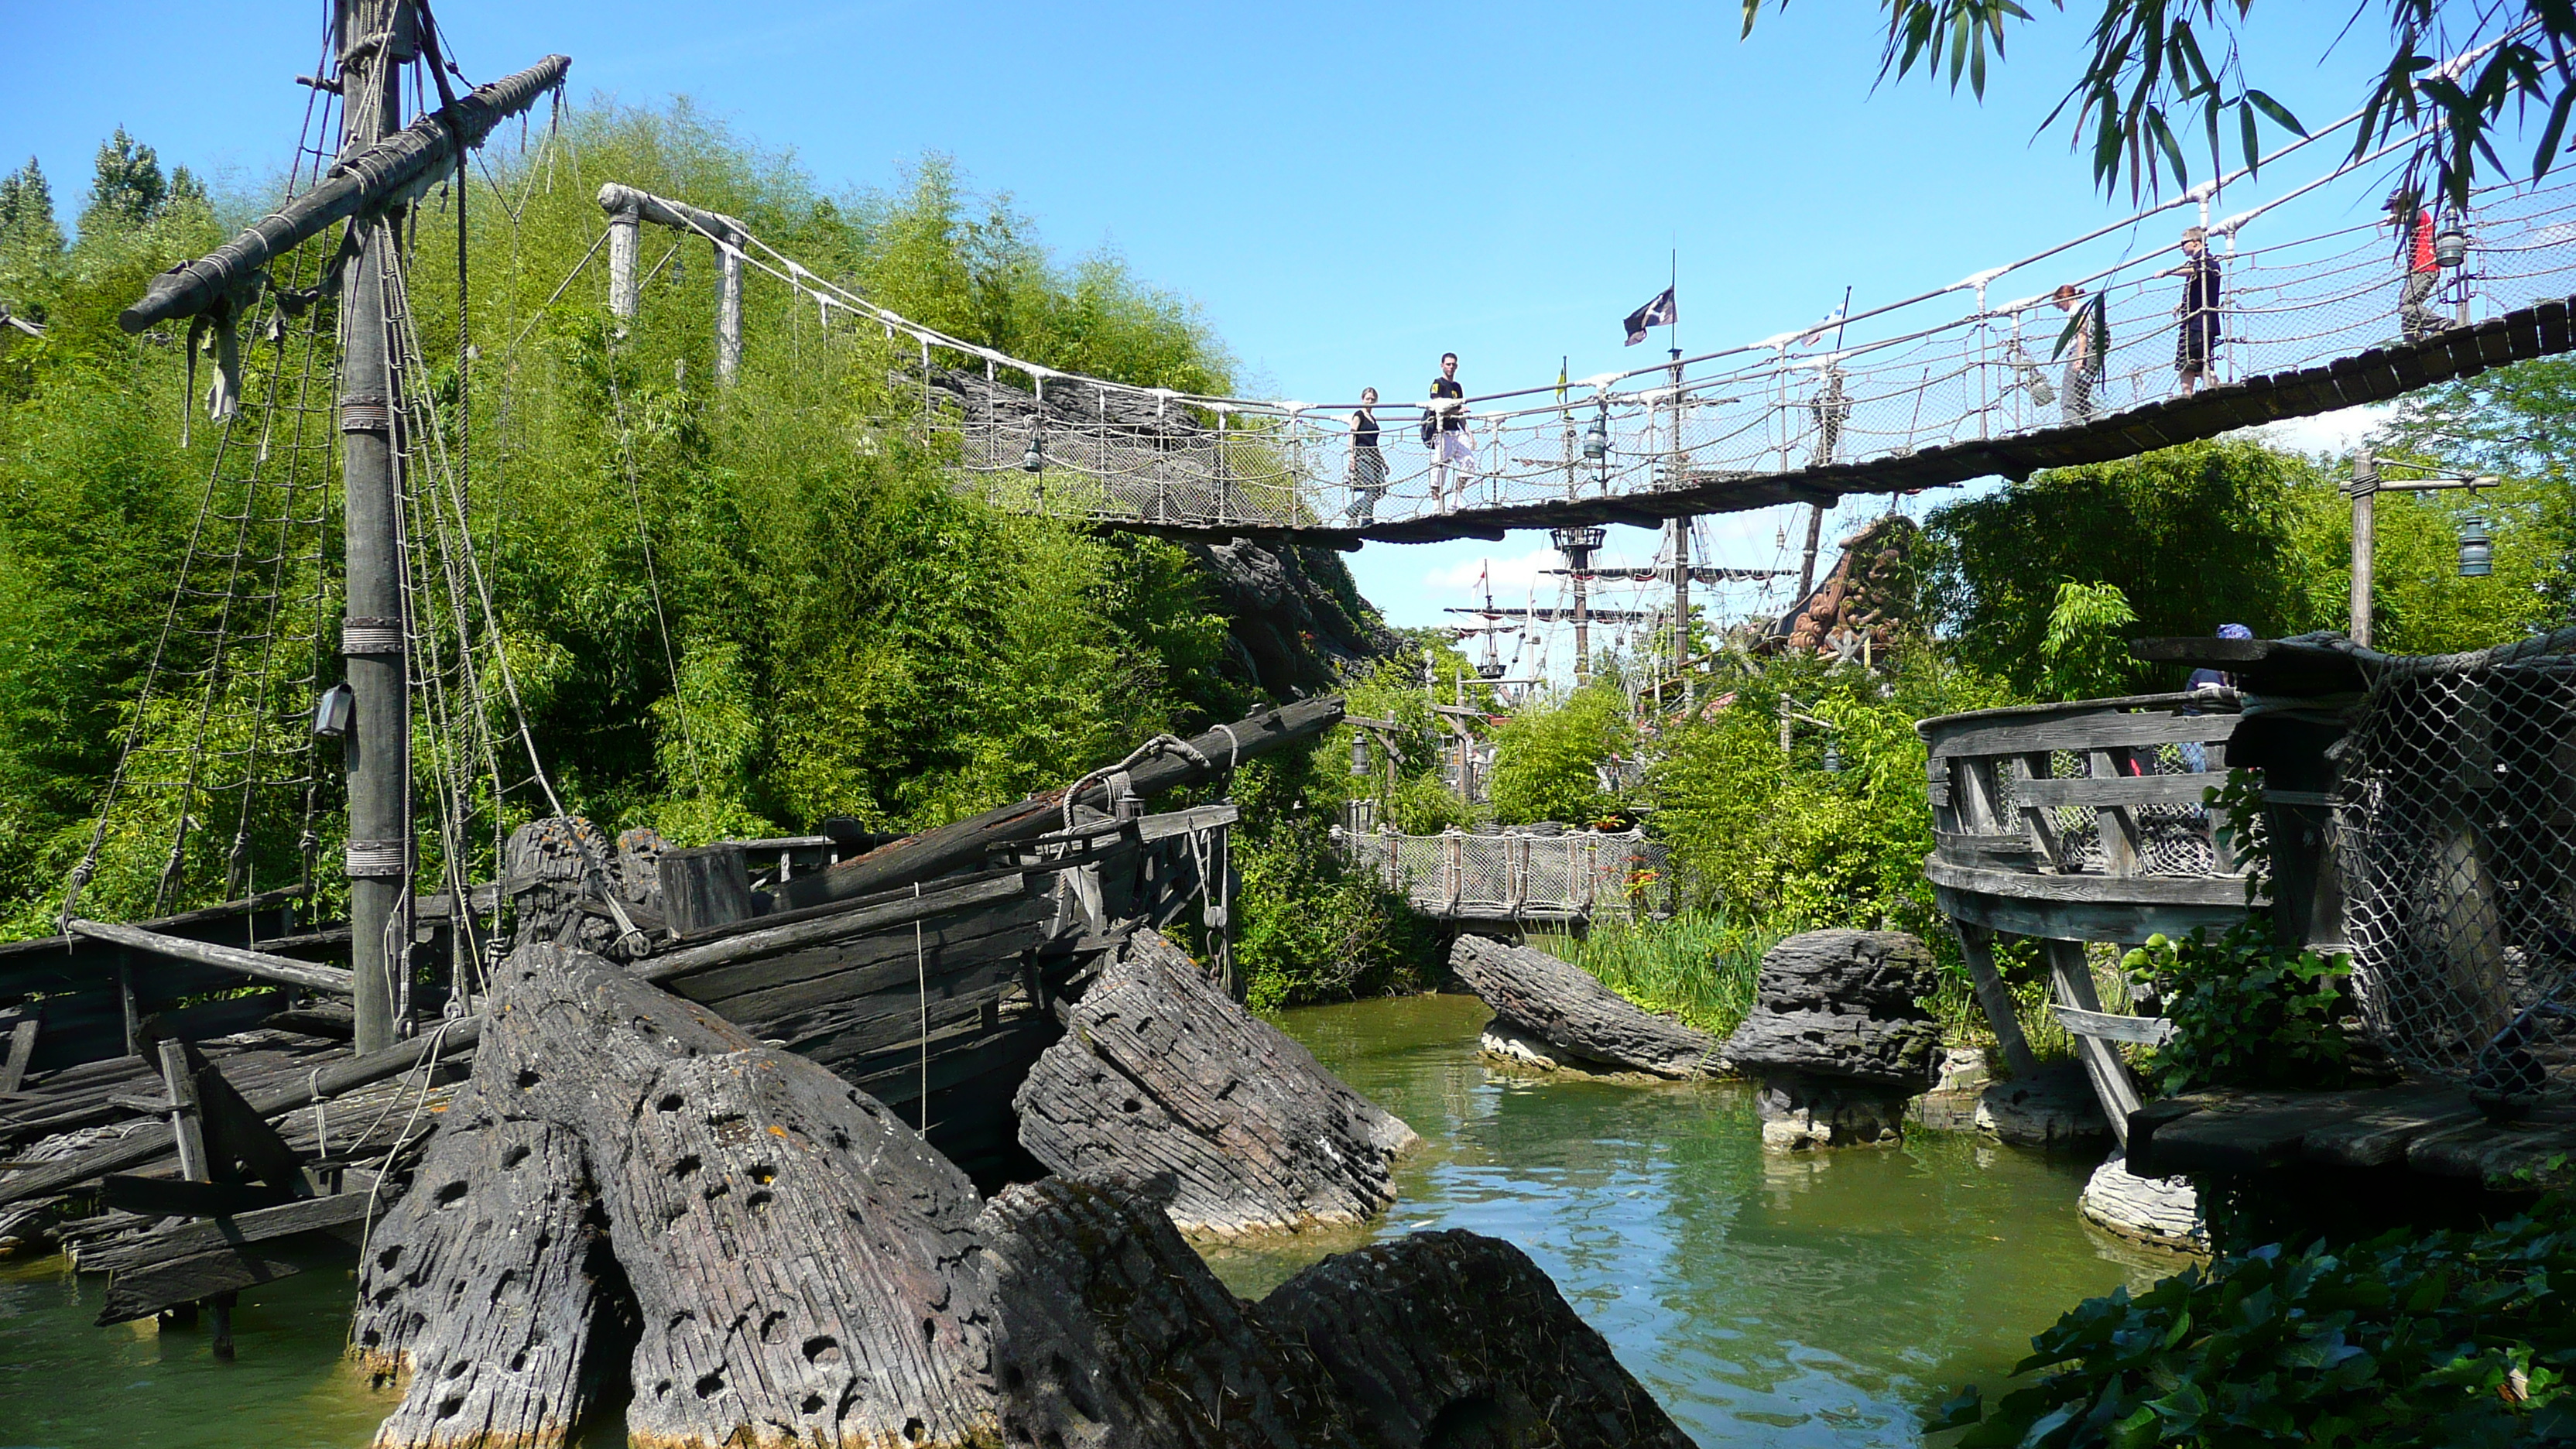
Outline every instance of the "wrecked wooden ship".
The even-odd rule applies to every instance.
[[[813,836],[670,848],[645,829],[610,838],[562,808],[524,721],[466,518],[461,466],[411,318],[406,278],[428,189],[466,181],[469,150],[564,82],[564,56],[460,94],[423,0],[337,0],[290,200],[216,252],[162,274],[120,320],[216,359],[206,410],[227,431],[206,498],[230,522],[320,529],[336,471],[345,577],[321,579],[326,547],[231,555],[221,618],[266,619],[246,641],[215,629],[165,678],[159,654],[53,936],[0,946],[0,1248],[65,1251],[78,1271],[109,1276],[100,1322],[207,1323],[224,1358],[234,1304],[338,1242],[363,1247],[350,1353],[399,1395],[377,1445],[561,1445],[607,1410],[651,1444],[1433,1444],[1468,1430],[1573,1445],[1688,1443],[1524,1254],[1470,1233],[1419,1234],[1324,1262],[1255,1304],[1233,1298],[1182,1239],[1363,1222],[1393,1199],[1391,1163],[1417,1139],[1242,1006],[1229,961],[1231,803],[1155,804],[1183,790],[1207,799],[1242,761],[1310,741],[1343,717],[1339,698],[1303,698],[1184,740],[1164,735],[1058,789],[901,839],[829,821]],[[193,544],[170,607],[212,595]],[[103,878],[155,903],[109,921]],[[248,701],[248,724],[210,737],[205,721]],[[338,740],[346,771],[327,775],[313,741]],[[435,93],[438,107],[403,124],[402,97]],[[270,667],[303,648],[316,662],[300,679]],[[150,722],[194,716],[175,746]]]

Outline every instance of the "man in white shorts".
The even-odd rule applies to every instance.
[[[1456,380],[1458,361],[1456,353],[1444,353],[1441,360],[1441,376],[1433,380],[1430,391],[1435,417],[1430,436],[1425,439],[1431,450],[1431,483],[1433,502],[1445,513],[1461,502],[1477,465],[1465,407],[1463,387]],[[1449,485],[1454,478],[1454,495]]]

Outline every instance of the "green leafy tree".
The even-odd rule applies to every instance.
[[[157,215],[171,191],[153,148],[134,140],[121,125],[98,149],[92,186],[78,224],[85,238],[95,232],[129,230],[144,226]]]
[[[23,168],[0,179],[0,306],[42,317],[33,305],[40,297],[45,278],[60,265],[66,242],[55,215],[50,187],[34,157]]]
[[[1934,584],[1956,653],[1966,663],[2027,690],[2039,688],[2046,626],[2064,580],[2088,580],[2115,587],[2134,610],[2138,635],[2207,635],[2223,622],[2242,622],[2264,637],[2307,626],[2308,597],[2299,586],[2298,489],[2315,475],[2312,464],[2252,442],[2192,444],[2113,463],[2048,471],[1933,512],[1927,525],[1941,551]],[[2149,682],[2143,666],[2123,662],[2119,680],[2096,679],[2111,694]]]
[[[2041,645],[2042,693],[2051,699],[2066,700],[2107,697],[2121,693],[2131,673],[2127,631],[2137,616],[2120,590],[2111,584],[2086,585],[2069,581],[2061,584],[2047,619]]]
[[[1497,756],[1490,780],[1490,799],[1497,817],[1505,825],[1551,821],[1583,826],[1618,811],[1618,798],[1603,788],[1595,768],[1627,751],[1632,742],[1624,697],[1617,690],[1597,685],[1573,692],[1557,702],[1521,706],[1496,735]]]
[[[2509,179],[2544,176],[2559,156],[2576,90],[2568,56],[2576,49],[2576,9],[2554,0],[2474,5],[2455,0],[2380,0],[2355,6],[2339,42],[2374,11],[2385,29],[2384,60],[2374,57],[2354,101],[2361,115],[2347,155],[2358,159],[2434,120],[2441,123],[2416,142],[2408,170],[2464,206],[2482,169]],[[2306,136],[2300,119],[2255,85],[2241,41],[2253,0],[2102,0],[2089,32],[2090,58],[2042,128],[2065,122],[2075,147],[2089,150],[2095,181],[2107,190],[2126,177],[2133,195],[2191,181],[2195,151],[2217,172],[2231,146],[2244,166],[2259,167],[2265,133]],[[1983,94],[1992,58],[2002,61],[2009,26],[2034,19],[2018,0],[1880,0],[1885,40],[1880,76],[1925,73]],[[2495,150],[2503,130],[2536,117],[2529,162],[2518,169]],[[1744,0],[1744,30],[1750,34],[1765,0]]]
[[[2518,554],[2528,554],[2534,566],[2528,626],[2535,630],[2576,618],[2576,359],[2550,358],[2527,361],[2410,394],[2374,441],[2384,454],[2444,461],[2443,471],[2496,474],[2510,480],[2507,488],[2470,500],[2443,494],[2438,505],[2449,514],[2476,512],[2498,525],[2498,579],[2513,578]],[[2512,593],[2512,586],[2499,582],[2488,594]]]

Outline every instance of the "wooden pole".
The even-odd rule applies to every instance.
[[[353,988],[352,972],[339,968],[259,951],[191,940],[124,925],[75,919],[66,923],[71,935],[104,940],[134,949],[236,971],[262,979],[347,995]]]
[[[1814,502],[1811,506],[1802,559],[1797,596],[1798,603],[1802,608],[1813,587],[1815,568],[1821,540],[1821,525],[1825,510],[1824,504]]]
[[[2373,570],[2375,549],[2375,496],[2379,480],[2372,451],[2366,448],[2356,455],[2349,489],[2352,509],[2350,592],[2348,636],[2355,644],[2367,646],[2371,643]]]
[[[408,675],[401,583],[403,574],[393,430],[400,409],[388,356],[387,285],[397,213],[389,209],[379,220],[360,219],[360,244],[342,311],[341,407],[347,589],[342,645],[347,680],[356,698],[355,721],[347,741],[349,833],[345,865],[352,889],[354,1048],[358,1056],[382,1050],[394,1041],[399,919],[406,901],[410,852]],[[339,0],[344,108],[343,157],[355,155],[398,128],[401,67],[416,55],[415,11],[409,0]]]
[[[743,261],[738,237],[728,237],[716,243],[717,301],[716,373],[720,384],[732,384],[738,375],[742,350],[742,307]]]
[[[609,307],[612,317],[630,319],[637,314],[639,285],[636,266],[640,227],[640,211],[631,207],[610,214],[609,227]]]
[[[2096,1036],[2076,1033],[2075,1046],[2115,1136],[2125,1153],[2128,1139],[2128,1117],[2143,1104],[2117,1048]],[[2042,942],[2059,1004],[2094,1013],[2103,1011],[2082,943],[2050,939]]]
[[[2008,987],[1997,969],[1992,950],[1993,933],[1981,927],[1961,925],[1957,928],[1973,983],[1975,996],[2015,1077],[2034,1077],[2039,1065],[2019,1025],[2016,1009]]]

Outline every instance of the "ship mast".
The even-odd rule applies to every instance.
[[[349,833],[344,862],[351,889],[355,1050],[362,1055],[393,1044],[397,1001],[395,970],[410,934],[407,920],[414,834],[410,817],[409,681],[402,593],[402,556],[392,429],[401,411],[388,356],[386,292],[388,265],[399,207],[356,218],[360,233],[341,312],[340,426],[342,435],[346,580],[342,651],[355,706],[347,754]],[[344,120],[340,154],[343,162],[399,129],[401,68],[416,56],[418,13],[411,0],[336,0]]]

